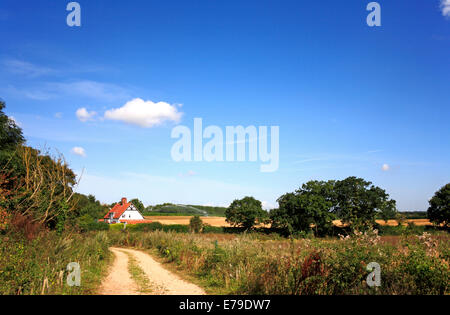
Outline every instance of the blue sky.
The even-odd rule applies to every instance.
[[[450,2],[441,0],[381,1],[382,26],[370,28],[366,23],[368,0],[325,1],[140,1],[80,1],[82,26],[70,28],[66,23],[66,0],[3,0],[0,4],[0,97],[7,102],[7,112],[21,125],[30,145],[63,153],[72,168],[79,174],[85,169],[77,191],[93,194],[103,202],[119,201],[122,196],[141,198],[146,205],[168,202],[227,206],[234,199],[251,195],[264,202],[265,207],[274,207],[278,197],[312,179],[342,179],[348,176],[362,177],[385,189],[396,200],[400,210],[426,210],[429,198],[450,179],[449,117],[450,113]],[[172,129],[179,124],[191,127],[195,117],[203,118],[203,125],[232,126],[280,126],[280,168],[274,173],[260,173],[260,162],[211,163],[203,162],[173,162],[170,153],[175,140],[170,138]],[[169,110],[159,124],[144,126],[131,119],[106,119],[105,112],[121,108],[137,97],[150,106],[162,101]]]

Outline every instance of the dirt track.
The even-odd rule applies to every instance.
[[[114,253],[115,259],[112,267],[110,268],[110,272],[106,279],[105,278],[103,282],[99,294],[102,295],[138,295],[138,290],[137,286],[132,279],[128,271],[128,256],[120,250],[115,248],[109,248]]]
[[[115,254],[115,259],[109,275],[105,279],[101,286],[99,295],[139,295],[138,286],[135,284],[128,271],[128,257],[127,253],[132,255],[150,282],[153,295],[202,295],[206,294],[203,289],[195,285],[185,281],[169,271],[163,268],[161,264],[154,260],[151,256],[146,253],[136,250],[121,248],[109,248]]]

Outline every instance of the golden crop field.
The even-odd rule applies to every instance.
[[[189,225],[191,217],[192,216],[148,216],[144,219],[150,220],[154,222],[158,222],[165,225],[173,225],[177,224],[184,225]],[[215,227],[230,227],[230,226],[225,220],[227,219],[224,217],[201,217],[201,218],[204,224],[205,223]]]
[[[165,225],[173,225],[177,224],[184,225],[188,225],[191,218],[190,216],[150,216],[146,217],[146,219],[154,222],[158,222]],[[202,221],[205,223],[215,227],[230,227],[230,224],[226,223],[226,218],[222,217],[201,217]],[[405,220],[403,224],[406,225],[411,222],[418,226],[425,226],[432,225],[428,219],[408,219],[410,220]],[[381,225],[393,226],[397,226],[398,224],[396,220],[389,220],[386,225],[386,222],[382,220],[377,220],[377,223]],[[338,226],[341,226],[342,224],[338,219],[333,223]]]

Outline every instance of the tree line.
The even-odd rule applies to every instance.
[[[315,181],[309,181],[294,192],[284,194],[277,200],[279,207],[268,212],[263,210],[261,202],[252,197],[246,197],[240,200],[236,200],[231,203],[226,212],[227,222],[233,226],[249,230],[260,224],[270,225],[272,229],[280,230],[289,235],[312,232],[317,236],[322,236],[330,234],[334,226],[333,220],[340,220],[342,224],[354,230],[365,230],[376,225],[376,219],[380,218],[386,221],[393,218],[397,218],[401,216],[396,207],[396,200],[390,199],[386,191],[361,178],[349,177],[343,180]],[[448,228],[450,220],[450,183],[439,190],[429,202],[428,217],[434,224]]]

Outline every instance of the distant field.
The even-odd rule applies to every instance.
[[[427,219],[409,219],[404,221],[403,225],[407,225],[407,224],[412,222],[413,223],[417,226],[429,226],[433,224]],[[398,224],[399,223],[395,220],[388,220],[387,225],[386,222],[383,220],[376,220],[376,221],[379,225],[386,226],[397,226]],[[333,223],[337,226],[342,226],[342,224],[340,220],[333,221]]]
[[[146,219],[166,225],[173,225],[177,224],[184,225],[189,225],[191,217],[192,216],[147,216]],[[230,227],[230,226],[225,220],[227,219],[224,217],[201,217],[202,221],[205,223],[215,227]]]
[[[152,218],[157,217],[192,217],[193,215],[194,214],[184,213],[173,213],[155,212],[145,212],[144,215],[144,217]]]
[[[147,216],[146,219],[166,225],[173,225],[177,224],[184,225],[189,225],[190,220],[192,216]],[[230,227],[230,224],[227,223],[225,217],[201,217],[203,222],[215,227]],[[405,220],[404,225],[407,225],[408,222],[412,222],[418,226],[425,226],[432,225],[428,219],[408,219],[410,220]],[[377,223],[384,226],[397,226],[397,221],[393,220],[389,220],[387,224],[382,220],[377,220]],[[341,221],[337,220],[333,223],[338,226],[342,226]]]
[[[224,217],[225,215],[226,208],[222,207],[216,207],[193,205],[183,205],[167,204],[150,207],[150,209],[144,212],[144,216],[152,216],[150,217],[159,216],[187,216],[198,215],[206,217],[210,216],[213,217]]]

